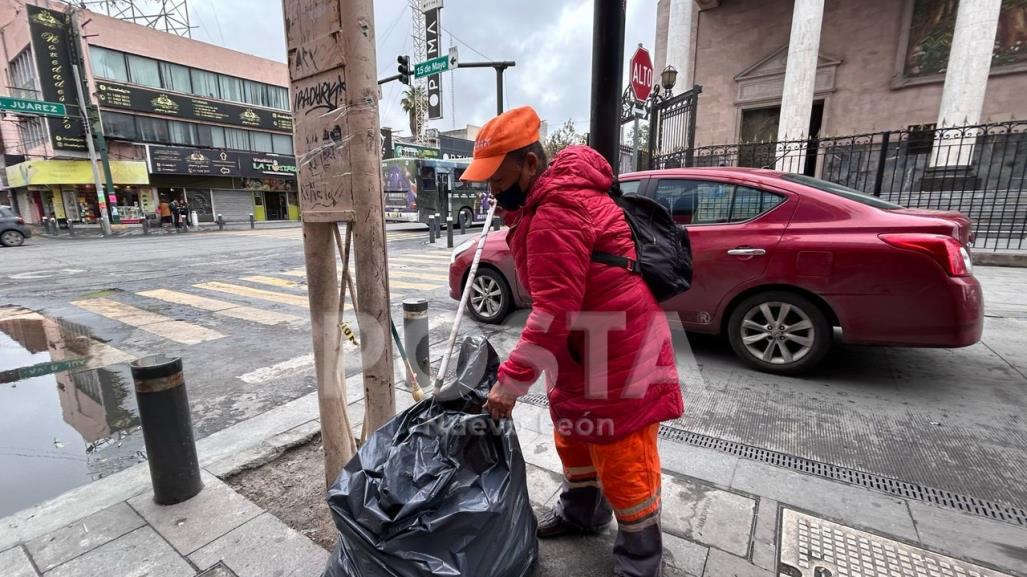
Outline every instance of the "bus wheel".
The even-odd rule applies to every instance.
[[[465,228],[469,228],[473,221],[473,213],[471,209],[467,207],[462,207],[459,212],[459,217],[458,215],[460,226]]]

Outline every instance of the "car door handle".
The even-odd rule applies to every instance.
[[[747,247],[735,247],[737,248],[727,250],[727,254],[734,256],[762,256],[766,254],[766,249]]]

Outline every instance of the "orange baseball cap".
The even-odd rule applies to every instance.
[[[531,106],[522,106],[503,113],[486,123],[480,130],[475,141],[472,161],[459,179],[466,181],[486,181],[493,175],[502,163],[507,153],[527,146],[539,140],[540,118]]]

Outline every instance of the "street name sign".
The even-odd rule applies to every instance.
[[[430,59],[420,63],[415,64],[415,78],[421,78],[434,75],[451,70],[458,67],[458,54],[455,46],[449,50],[449,54]]]
[[[63,117],[67,115],[66,106],[61,103],[35,100],[31,100],[0,96],[0,111],[47,116]]]

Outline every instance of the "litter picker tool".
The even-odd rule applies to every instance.
[[[460,302],[457,309],[454,321],[440,365],[434,381],[434,389],[433,394],[439,395],[443,382],[456,341],[459,329],[468,300],[472,291],[472,286],[483,250],[494,216],[497,203],[493,201],[488,211],[482,231],[479,237],[474,256],[464,285]]]

